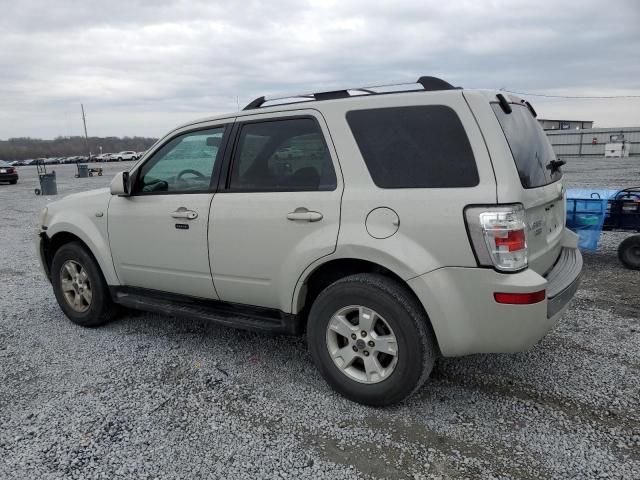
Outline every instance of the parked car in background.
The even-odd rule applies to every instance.
[[[107,162],[110,155],[109,153],[104,153],[102,154],[96,155],[93,160],[93,161],[98,162]]]
[[[7,182],[11,184],[16,184],[19,178],[17,168],[9,163],[4,161],[0,160],[0,182]]]
[[[132,151],[123,151],[116,154],[114,154],[117,161],[125,161],[136,160],[138,159],[138,155],[136,152]]]

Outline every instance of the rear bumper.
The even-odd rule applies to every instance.
[[[552,318],[557,316],[562,313],[575,294],[579,286],[581,279],[583,263],[582,257],[580,251],[576,248],[563,248],[559,258],[554,266],[546,276],[547,284],[547,317]]]
[[[0,182],[11,182],[16,181],[20,178],[19,177],[17,173],[15,174],[0,174]]]
[[[424,305],[433,326],[443,356],[458,356],[477,353],[511,353],[527,350],[536,344],[556,323],[569,304],[579,286],[582,267],[582,258],[579,249],[564,247],[553,268],[544,277],[529,269],[513,274],[506,274],[484,268],[443,268],[408,281],[410,286]],[[493,298],[494,292],[527,293],[547,290],[547,298],[541,302],[525,305],[499,304]]]

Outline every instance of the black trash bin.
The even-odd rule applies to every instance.
[[[39,161],[36,163],[38,176],[40,187],[35,189],[35,195],[57,195],[57,190],[56,175],[54,171],[47,173],[46,168],[44,161]]]
[[[89,177],[89,172],[88,165],[86,164],[77,164],[78,174],[77,172],[77,177],[80,178],[84,178]]]
[[[56,175],[54,170],[53,172],[45,174],[40,177],[41,191],[41,195],[57,195],[57,190]]]

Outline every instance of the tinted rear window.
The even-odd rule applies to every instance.
[[[505,113],[496,102],[492,107],[499,121],[512,153],[523,188],[534,188],[546,185],[559,180],[562,176],[561,170],[551,170],[550,165],[551,160],[556,160],[556,156],[544,132],[527,107],[523,105],[512,104],[512,111],[509,115]]]
[[[446,106],[412,106],[351,111],[347,113],[347,120],[374,183],[381,188],[437,188],[472,187],[479,183],[478,173],[472,149],[461,121],[453,110]]]

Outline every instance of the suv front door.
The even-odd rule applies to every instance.
[[[317,259],[335,251],[339,229],[340,203],[343,185],[338,162],[323,118],[314,110],[284,114],[264,114],[238,119],[232,135],[235,139],[232,156],[213,201],[209,234],[211,265],[215,286],[221,300],[290,311],[294,288],[304,269]]]
[[[211,277],[207,240],[209,216],[209,211],[217,182],[227,136],[225,125],[213,125],[195,130],[183,132],[172,137],[159,148],[138,168],[131,174],[132,191],[129,197],[112,196],[108,211],[108,229],[110,246],[118,278],[123,285],[212,299],[218,299]]]

